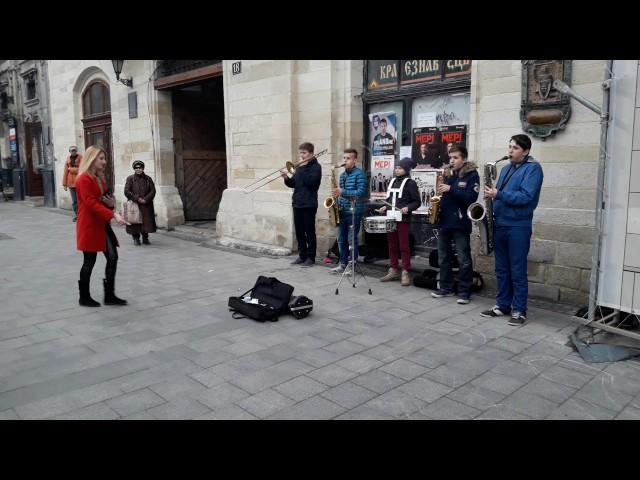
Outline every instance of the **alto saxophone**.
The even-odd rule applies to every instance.
[[[481,243],[480,250],[483,255],[490,255],[493,251],[495,245],[494,240],[494,231],[493,200],[490,198],[485,198],[484,203],[476,202],[470,205],[467,210],[467,217],[478,226],[480,242]],[[494,162],[486,162],[484,169],[484,186],[493,187],[493,182],[497,176],[497,172],[496,165],[500,162],[511,158],[509,156],[505,156]]]
[[[324,207],[328,209],[329,218],[330,222],[333,227],[337,227],[340,222],[338,202],[337,198],[333,196],[325,197],[324,203]],[[331,187],[332,191],[339,186],[338,185],[335,176],[335,169],[344,166],[344,164],[340,165],[331,167]]]
[[[437,175],[436,182],[436,195],[430,198],[429,203],[429,223],[433,225],[437,224],[439,220],[439,214],[441,199],[441,195],[437,194],[438,187],[442,184],[442,175]]]

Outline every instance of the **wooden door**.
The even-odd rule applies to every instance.
[[[44,163],[42,145],[42,129],[40,123],[25,123],[25,152],[27,173],[26,178],[27,182],[26,195],[31,196],[43,196],[43,181],[41,173],[37,169],[38,165]]]
[[[215,220],[223,192],[227,185],[226,157],[222,87],[221,77],[201,84],[183,87],[172,92],[174,124],[174,144],[176,172],[176,183],[184,204],[185,220]]]

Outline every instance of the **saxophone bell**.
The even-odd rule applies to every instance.
[[[483,221],[486,216],[486,210],[485,205],[479,202],[475,202],[469,206],[467,210],[467,216],[471,221],[475,222],[479,222]]]

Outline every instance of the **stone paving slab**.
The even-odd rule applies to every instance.
[[[640,419],[640,361],[588,364],[565,343],[576,326],[567,315],[576,308],[532,300],[527,324],[520,328],[506,325],[507,318],[483,318],[479,313],[495,304],[492,297],[476,295],[468,305],[457,305],[454,298],[433,299],[428,290],[378,282],[382,269],[364,265],[373,296],[368,294],[367,284],[359,278],[356,289],[344,282],[335,296],[338,279],[321,263],[308,270],[290,266],[291,257],[277,258],[187,241],[164,231],[151,236],[152,246],[135,247],[120,226],[113,226],[120,241],[116,292],[129,301],[129,306],[88,309],[77,305],[77,279],[83,256],[75,248],[75,224],[61,211],[9,202],[0,204],[0,379],[0,419],[454,419]],[[285,315],[277,322],[262,323],[230,318],[226,299],[250,289],[258,275],[275,276],[314,300],[314,313],[301,321]],[[104,259],[99,257],[91,281],[92,296],[101,301]]]

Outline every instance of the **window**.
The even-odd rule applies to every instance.
[[[24,77],[25,85],[25,93],[27,101],[37,99],[37,71],[33,71],[29,73]]]
[[[108,87],[100,81],[96,81],[88,86],[83,95],[83,116],[86,117],[98,115],[110,112],[110,100]]]

